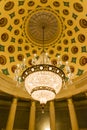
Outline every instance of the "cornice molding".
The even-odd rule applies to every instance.
[[[22,90],[22,86],[18,87],[16,86],[16,82],[7,76],[1,73],[0,74],[0,91],[1,91],[8,94],[13,95],[15,97],[23,98],[27,99],[31,99],[30,95],[27,93],[28,92],[23,89]]]

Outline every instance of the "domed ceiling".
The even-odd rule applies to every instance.
[[[56,65],[57,63],[57,56],[60,55],[63,62],[69,61],[70,68],[74,75],[74,78],[79,76],[83,74],[87,69],[87,9],[86,4],[87,6],[87,1],[85,0],[71,0],[73,1],[67,0],[36,0],[38,1],[32,0],[14,0],[7,1],[5,0],[0,0],[0,71],[13,79],[14,75],[14,71],[16,68],[17,64],[22,62],[23,58],[26,58],[26,62],[27,66],[32,66],[31,62],[32,58],[35,53],[39,56],[40,55],[42,51],[43,39],[42,27],[45,26],[44,39],[44,43],[45,51],[48,52],[49,56],[51,60],[52,64]]]

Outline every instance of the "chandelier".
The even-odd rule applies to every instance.
[[[32,61],[32,66],[30,67],[26,67],[25,60],[25,58],[22,63],[17,65],[17,69],[15,71],[15,79],[19,85],[21,82],[21,80],[24,81],[25,88],[28,93],[30,94],[33,99],[39,101],[42,105],[47,103],[47,101],[53,100],[57,94],[58,94],[62,87],[65,83],[65,77],[66,77],[64,72],[63,71],[60,66],[62,65],[62,61],[60,60],[60,56],[58,56],[57,61],[57,66],[52,65],[49,57],[47,53],[45,52],[44,47],[44,39],[45,28],[44,24],[42,27],[43,35],[43,49],[41,54],[38,59],[36,54],[34,54]],[[70,68],[68,64],[68,62],[67,61],[65,67],[68,79],[68,81],[72,82],[71,79],[72,76]],[[21,76],[20,74],[21,72]]]

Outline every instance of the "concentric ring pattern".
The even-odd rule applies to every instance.
[[[9,0],[11,1],[0,0],[0,71],[6,75],[12,78],[14,77],[14,73],[17,64],[22,62],[23,58],[26,58],[26,62],[27,66],[32,66],[31,61],[34,53],[37,53],[38,57],[41,54],[42,50],[42,43],[43,39],[42,32],[42,26],[45,26],[45,50],[49,55],[52,64],[56,65],[57,63],[57,56],[60,55],[64,65],[66,61],[69,61],[69,63],[72,73],[73,71],[74,78],[81,75],[86,71],[87,71],[87,9],[86,4],[87,4],[86,0],[76,0],[78,1],[72,0],[73,1],[67,0],[60,0],[62,1],[54,0],[37,0],[39,1],[31,0],[27,1],[21,0],[17,1]]]
[[[43,45],[43,30],[44,32],[44,45],[47,46],[51,46],[49,45],[53,44],[59,40],[63,32],[63,23],[61,19],[58,14],[59,13],[54,12],[50,9],[38,9],[37,11],[36,9],[34,13],[34,11],[29,14],[29,16],[25,18],[24,28],[24,32],[27,39],[29,41],[40,47],[41,46]],[[44,27],[44,31],[43,29]]]

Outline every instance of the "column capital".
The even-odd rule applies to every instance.
[[[72,98],[68,98],[67,100],[69,104],[73,104],[73,102]]]

